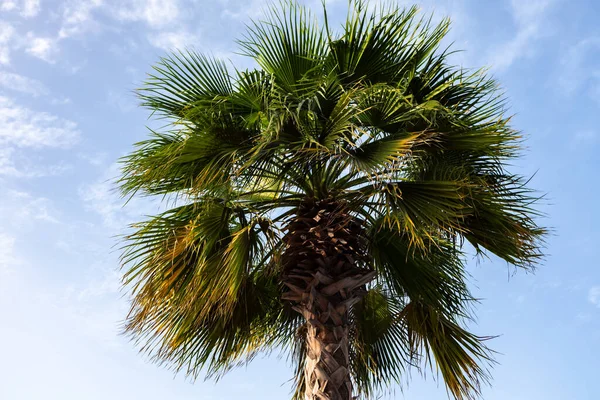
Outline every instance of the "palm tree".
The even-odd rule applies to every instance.
[[[502,96],[495,82],[482,71],[470,71],[448,65],[449,50],[439,51],[449,26],[447,19],[436,25],[429,19],[417,19],[417,8],[382,7],[369,11],[361,1],[354,1],[339,34],[331,29],[325,12],[323,25],[305,7],[289,3],[269,9],[264,21],[251,24],[239,46],[258,65],[253,70],[236,70],[214,58],[186,50],[161,59],[139,93],[143,105],[168,123],[123,159],[122,191],[127,197],[138,194],[167,197],[172,208],[135,226],[123,247],[124,285],[131,290],[132,305],[124,329],[155,358],[195,378],[201,373],[217,378],[234,366],[252,359],[258,353],[275,349],[290,353],[295,367],[296,399],[350,400],[357,395],[369,398],[394,382],[402,382],[411,366],[437,368],[455,399],[477,398],[493,357],[483,338],[465,330],[473,300],[466,283],[464,243],[468,241],[478,254],[493,254],[517,267],[531,268],[539,261],[544,230],[535,223],[535,196],[522,177],[507,172],[505,162],[519,154],[520,135],[510,127]]]

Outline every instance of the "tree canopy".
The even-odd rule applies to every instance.
[[[469,243],[478,254],[496,256],[514,266],[530,270],[540,259],[544,230],[535,223],[537,194],[527,187],[528,180],[507,170],[507,162],[518,156],[522,138],[511,126],[502,92],[484,70],[469,70],[449,64],[450,49],[440,47],[449,27],[448,19],[434,25],[428,17],[418,17],[416,7],[404,9],[392,4],[369,9],[364,2],[352,1],[341,31],[329,25],[326,10],[321,20],[303,6],[286,2],[269,9],[263,20],[250,24],[239,44],[242,53],[257,62],[253,70],[237,70],[226,62],[191,50],[173,52],[159,61],[138,93],[143,105],[167,123],[123,158],[122,194],[160,196],[173,201],[173,207],[136,225],[123,244],[124,284],[131,291],[132,303],[125,330],[156,360],[194,377],[204,373],[215,378],[260,353],[275,350],[289,353],[297,374],[295,398],[305,398],[306,322],[294,308],[292,284],[283,279],[282,258],[291,247],[316,246],[324,241],[320,233],[297,244],[289,241],[290,227],[308,201],[335,204],[327,213],[345,213],[362,226],[356,235],[365,250],[351,262],[372,273],[368,282],[359,282],[364,292],[348,307],[350,376],[357,393],[369,398],[393,383],[403,383],[411,367],[428,366],[439,371],[450,393],[458,399],[477,397],[481,383],[487,381],[492,354],[481,338],[465,328],[474,299],[467,286],[464,243]],[[323,234],[351,258],[358,250],[324,228]],[[323,211],[310,215],[318,226]]]

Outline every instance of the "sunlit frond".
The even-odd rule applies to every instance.
[[[279,86],[288,93],[297,95],[305,93],[306,89],[312,87],[311,80],[315,77],[320,78],[323,73],[323,67],[322,60],[328,50],[323,29],[318,26],[316,17],[305,7],[294,3],[282,2],[280,7],[271,7],[266,10],[266,17],[264,21],[254,22],[248,27],[246,36],[239,43],[245,54],[255,59],[263,70],[274,77],[274,83]]]
[[[184,52],[180,51],[161,59],[154,68],[155,72],[149,75],[144,87],[139,90],[139,96],[143,105],[167,117],[184,118],[189,107],[197,102],[210,100],[217,95],[227,95],[233,90],[227,68],[224,62],[190,51]]]

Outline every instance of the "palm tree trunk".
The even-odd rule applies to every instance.
[[[287,289],[282,298],[291,302],[293,308],[305,318],[305,330],[306,359],[304,367],[304,400],[352,400],[349,351],[350,309],[365,293],[365,284],[372,280],[375,273],[364,266],[366,260],[364,231],[360,222],[346,212],[343,204],[332,199],[318,200],[306,199],[298,209],[296,216],[288,225],[288,232],[285,239],[287,247],[282,257],[283,269],[282,281]]]
[[[352,384],[349,371],[348,336],[348,326],[343,324],[335,327],[319,325],[319,316],[315,315],[313,319],[307,320],[306,339],[307,356],[304,368],[305,400],[319,399],[352,400]]]

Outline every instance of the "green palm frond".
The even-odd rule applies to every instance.
[[[488,382],[489,374],[485,364],[493,363],[493,354],[483,343],[491,337],[479,337],[467,331],[452,320],[446,317],[433,307],[419,302],[410,302],[400,314],[407,330],[411,351],[419,357],[425,354],[425,363],[434,369],[434,363],[441,374],[448,390],[457,399],[476,399],[480,394],[481,384]]]
[[[397,297],[407,296],[409,298],[435,307],[451,318],[468,317],[468,309],[473,299],[466,286],[463,256],[452,243],[440,238],[431,238],[426,244],[426,248],[414,248],[411,244],[409,238],[398,233],[394,228],[385,227],[375,228],[371,235],[371,253],[375,267],[379,273],[380,284],[385,286]]]
[[[128,239],[122,261],[131,266],[124,278],[125,284],[130,286],[134,302],[127,323],[127,330],[139,340],[145,342],[143,349],[154,354],[158,360],[172,363],[176,369],[185,369],[188,374],[197,375],[205,365],[209,372],[216,374],[226,370],[238,361],[249,357],[275,339],[282,329],[273,329],[273,324],[281,317],[282,307],[278,299],[281,289],[263,255],[277,251],[272,245],[277,246],[266,220],[247,219],[235,209],[227,206],[223,199],[203,199],[202,202],[184,206],[171,210],[141,225]]]
[[[337,66],[338,73],[346,83],[363,80],[371,84],[381,82],[393,84],[408,77],[435,51],[448,29],[449,24],[447,20],[430,30],[430,22],[424,19],[416,20],[417,6],[404,10],[393,5],[383,6],[371,12],[367,11],[367,2],[358,1],[351,4],[342,36],[336,39],[331,38],[332,64]]]
[[[355,324],[353,339],[352,363],[353,373],[358,391],[368,398],[377,393],[388,390],[392,383],[402,384],[406,376],[407,369],[414,364],[412,357],[408,335],[400,317],[402,311],[405,305],[405,297],[389,297],[382,289],[376,288],[371,290],[353,310],[353,320]]]
[[[142,101],[142,105],[169,117],[184,117],[187,110],[194,103],[212,99],[217,95],[226,95],[231,93],[232,86],[226,65],[222,61],[207,57],[192,51],[175,53],[160,60],[154,68],[155,73],[149,75],[145,86],[139,90],[139,96]]]
[[[314,86],[310,83],[314,77],[318,78],[322,77],[322,59],[328,50],[323,29],[318,27],[317,19],[308,8],[293,3],[281,2],[281,7],[272,7],[268,9],[265,21],[252,23],[248,28],[246,36],[238,42],[246,55],[254,58],[263,70],[274,77],[274,83],[290,94],[306,94],[306,89]]]

